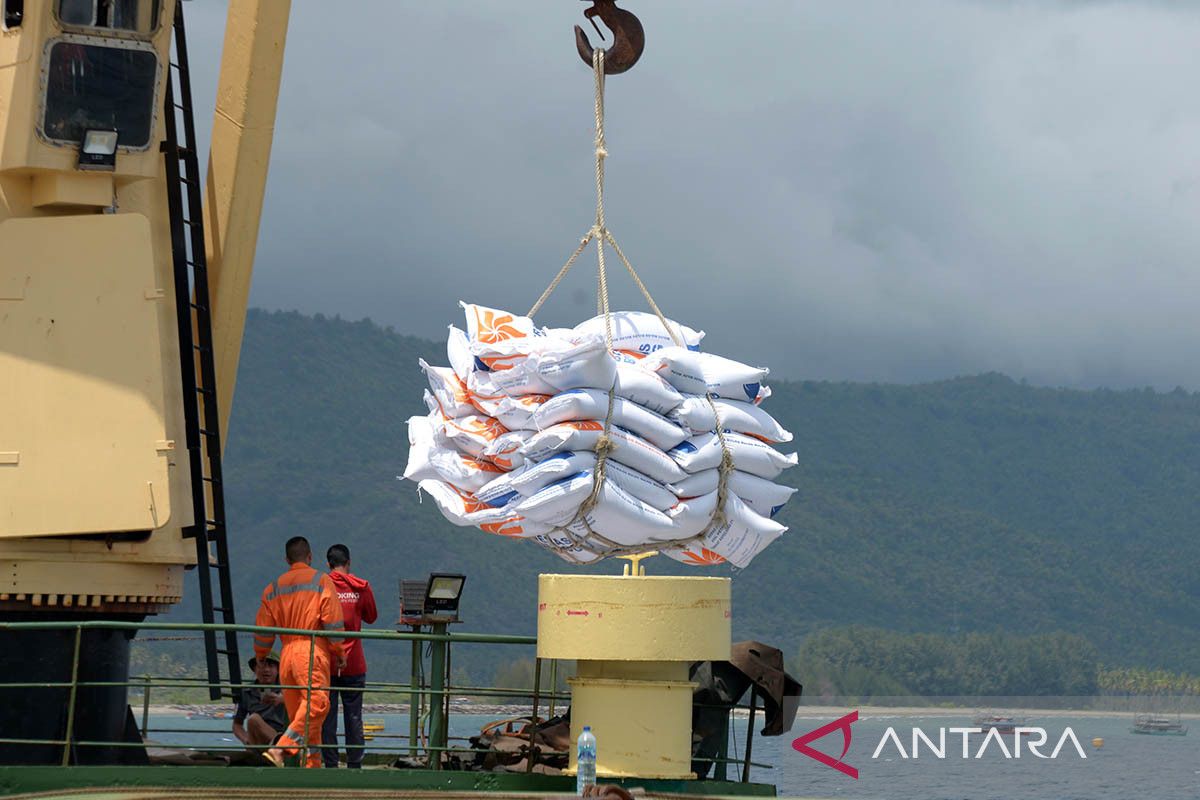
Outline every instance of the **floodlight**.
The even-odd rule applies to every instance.
[[[81,170],[96,170],[111,171],[115,169],[118,134],[117,130],[104,130],[90,129],[85,131],[81,146],[77,168]]]

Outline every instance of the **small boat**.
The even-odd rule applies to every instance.
[[[978,714],[973,718],[973,726],[981,729],[984,734],[994,730],[1003,735],[1016,734],[1017,728],[1025,726],[1027,721],[1023,718],[1017,718],[1012,715],[994,712]]]
[[[1130,732],[1135,734],[1167,736],[1185,736],[1189,729],[1182,723],[1178,714],[1173,720],[1165,716],[1149,714],[1137,714]]]
[[[382,719],[376,718],[364,720],[363,726],[364,736],[364,740],[374,740],[374,734],[385,730],[386,722]]]
[[[234,711],[196,711],[188,713],[187,717],[189,720],[210,719],[221,720],[234,718]]]

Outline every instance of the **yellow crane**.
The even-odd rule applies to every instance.
[[[141,619],[181,601],[185,569],[198,565],[205,621],[233,622],[225,533],[220,435],[229,419],[269,159],[290,5],[289,0],[236,0],[229,4],[207,176],[200,175],[180,0],[0,0],[0,564],[0,620],[102,618]],[[0,682],[56,673],[71,659],[72,641],[55,633],[16,633],[0,658]],[[127,637],[88,632],[81,679],[124,681],[129,659]],[[222,646],[209,637],[208,668],[215,679],[223,652],[229,679],[239,680],[236,639],[229,633]],[[111,713],[92,721],[96,736],[119,739],[125,715],[123,690]],[[41,712],[7,696],[0,719]]]

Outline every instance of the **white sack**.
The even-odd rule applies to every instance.
[[[786,456],[761,440],[728,431],[724,438],[732,456],[735,468],[771,480],[777,477],[785,468],[795,465],[798,459],[795,453]],[[720,440],[715,433],[705,433],[692,437],[671,450],[668,455],[689,474],[719,467],[723,452]]]
[[[768,413],[757,405],[739,400],[715,399],[711,402],[703,396],[689,395],[684,397],[682,404],[668,414],[669,418],[688,429],[692,434],[714,431],[718,425],[713,408],[721,419],[721,428],[760,438],[773,443],[784,443],[792,440],[792,434],[786,430]]]
[[[560,532],[554,532],[533,537],[534,541],[564,560],[574,564],[585,564],[594,562],[601,558],[598,554],[576,543],[567,535]]]
[[[614,426],[609,434],[613,447],[610,457],[662,483],[670,483],[685,478],[684,470],[664,452],[642,438]],[[540,461],[562,450],[590,450],[594,452],[597,442],[603,433],[603,424],[595,421],[577,421],[560,423],[536,434],[530,438],[521,452],[527,460]]]
[[[503,468],[489,461],[462,453],[454,449],[433,449],[430,461],[440,478],[457,488],[469,492],[473,492],[482,487],[499,475],[505,472]]]
[[[506,470],[512,470],[525,465],[525,459],[520,450],[532,435],[531,431],[508,431],[498,436],[485,446],[481,457]]]
[[[578,388],[600,388],[606,391],[612,386],[616,377],[616,363],[606,348],[602,338],[585,337],[551,348],[545,348],[531,357],[535,366],[537,377],[560,391]]]
[[[683,396],[672,386],[658,374],[646,370],[634,363],[618,359],[616,367],[615,394],[638,404],[659,414],[666,414],[683,402]]]
[[[576,389],[563,392],[541,404],[532,416],[535,429],[544,429],[561,422],[584,420],[604,420],[607,415],[609,402],[608,393],[597,389]],[[688,432],[667,418],[624,398],[613,396],[613,423],[640,436],[665,451],[677,445],[689,436]]]
[[[470,351],[467,334],[462,330],[452,325],[448,326],[447,355],[451,367],[462,381],[466,382],[470,373],[474,370],[474,358]]]
[[[525,497],[530,496],[549,484],[593,467],[595,463],[595,454],[591,452],[564,450],[535,463],[527,462],[526,468],[512,478],[509,484],[512,490]]]
[[[533,337],[539,333],[532,319],[505,311],[460,301],[466,320],[466,334],[472,343],[492,344],[513,339],[519,339]]]
[[[434,423],[427,417],[414,415],[408,421],[409,456],[403,478],[417,482],[428,479],[439,479],[439,474],[432,464],[432,456],[435,445]]]
[[[459,490],[444,482],[435,480],[423,480],[418,484],[419,490],[429,494],[448,521],[459,526],[476,526],[486,532],[522,538],[548,533],[550,529],[546,526],[533,523],[512,511],[511,507],[494,508],[479,501],[470,493]]]
[[[540,377],[536,370],[536,363],[525,356],[514,359],[502,359],[498,357],[487,357],[475,356],[476,369],[468,378],[468,388],[475,394],[477,386],[479,393],[489,396],[499,394],[514,396],[543,394],[548,395],[556,394],[557,388]]]
[[[747,472],[732,470],[729,476],[728,489],[739,496],[744,503],[757,513],[768,518],[773,517],[797,489],[776,483]],[[682,481],[667,487],[681,498],[694,498],[717,490],[719,481],[719,469],[709,469],[690,475]]]
[[[606,481],[610,481],[631,495],[658,510],[665,511],[678,503],[678,497],[663,484],[634,469],[626,466],[610,457],[605,464]]]
[[[656,315],[651,313],[630,311],[610,312],[613,349],[646,355],[675,343]],[[698,332],[668,318],[671,330],[682,339],[684,345],[689,349],[698,349],[705,332]],[[600,315],[578,325],[573,329],[578,334],[606,336],[605,316]]]
[[[501,394],[490,396],[478,395],[469,393],[469,399],[473,408],[487,415],[497,419],[510,430],[538,430],[537,426],[533,419],[533,413],[552,396],[539,394],[512,396]]]
[[[520,469],[496,477],[476,492],[477,497],[494,505],[508,503],[516,493],[527,498],[549,484],[583,471],[593,470],[596,460],[595,453],[587,452],[562,451],[538,463],[528,462]],[[627,492],[658,510],[665,510],[678,503],[678,497],[663,484],[610,458],[606,463],[606,478]]]
[[[564,526],[573,519],[582,504],[591,493],[593,481],[592,473],[589,471],[577,473],[547,485],[531,496],[516,501],[513,507],[517,512],[533,520],[553,526]]]
[[[717,397],[754,402],[759,394],[761,383],[768,373],[769,369],[754,367],[710,353],[697,352],[673,346],[655,352],[640,363],[643,367],[659,374],[680,392],[698,395],[708,394]]]
[[[746,567],[755,556],[786,531],[786,527],[751,510],[735,495],[728,495],[725,506],[726,522],[710,531],[701,539],[686,546],[662,548],[661,552],[676,560],[697,565],[716,563],[710,555],[715,554],[738,568]],[[717,505],[717,493],[713,493],[680,504],[671,514],[680,538],[697,534],[708,526]]]
[[[455,447],[463,452],[476,457],[484,457],[486,448],[500,437],[509,432],[497,419],[477,414],[471,414],[455,418],[447,417],[436,405],[429,417],[434,426],[435,438],[439,442]]]
[[[518,513],[534,520],[557,526],[565,526],[579,537],[587,535],[591,530],[618,544],[637,545],[649,539],[671,539],[676,526],[670,517],[627,493],[613,482],[606,480],[602,486],[595,506],[582,519],[572,523],[581,505],[591,495],[593,476],[589,470],[546,486],[534,495],[519,502],[513,507]]]
[[[431,390],[445,414],[451,417],[456,417],[474,413],[470,395],[466,384],[458,376],[452,368],[431,366],[421,358],[417,361],[426,376]]]
[[[519,495],[512,485],[514,480],[537,466],[529,462],[514,470],[500,473],[474,492],[475,498],[480,501],[494,507],[502,507],[517,499]]]

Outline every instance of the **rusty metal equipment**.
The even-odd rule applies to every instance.
[[[603,40],[605,35],[595,21],[597,16],[613,33],[614,44],[604,52],[604,75],[620,74],[628,70],[639,60],[645,45],[645,37],[642,25],[633,13],[617,7],[615,0],[592,0],[592,6],[585,10],[584,14]],[[580,56],[590,67],[593,62],[593,49],[581,26],[574,26],[577,49]]]

